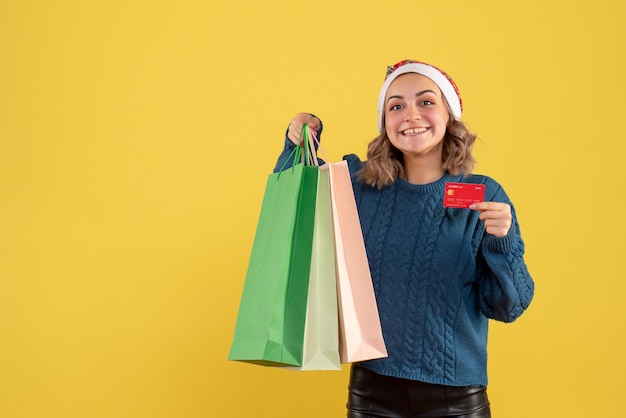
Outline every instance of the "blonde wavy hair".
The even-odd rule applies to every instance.
[[[357,177],[369,185],[380,189],[393,183],[398,177],[405,178],[404,161],[402,152],[392,145],[386,133],[383,116],[383,133],[371,141],[368,146],[366,163],[357,173]],[[457,120],[450,114],[449,121],[446,128],[446,132],[442,141],[442,165],[444,170],[453,175],[470,175],[476,163],[471,151],[477,137],[476,134],[470,132],[464,122]]]

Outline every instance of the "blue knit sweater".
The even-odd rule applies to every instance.
[[[353,185],[367,252],[385,342],[389,354],[387,358],[363,362],[363,366],[381,374],[431,383],[455,386],[487,386],[487,335],[489,318],[507,322],[514,321],[528,307],[534,292],[534,285],[523,260],[524,246],[512,204],[513,223],[506,237],[499,238],[486,233],[478,212],[468,209],[443,208],[444,184],[450,181],[486,184],[485,201],[511,202],[500,185],[489,177],[477,175],[466,177],[446,174],[436,182],[424,185],[415,185],[401,179],[380,190],[355,179],[354,174],[364,164],[355,154],[344,157],[353,175]],[[294,146],[287,138],[276,168],[280,167]]]

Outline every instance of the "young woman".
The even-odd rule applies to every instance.
[[[461,122],[462,102],[456,85],[446,73],[431,65],[406,59],[389,68],[378,99],[379,135],[370,142],[365,163],[354,154],[345,156],[350,169],[385,341],[389,356],[385,358],[353,364],[349,383],[348,417],[456,417],[483,418],[491,416],[487,394],[487,344],[488,318],[511,323],[525,311],[533,296],[535,286],[524,262],[524,245],[512,203],[501,186],[489,177],[471,174],[475,162],[471,152],[476,136]],[[482,184],[485,188],[484,200],[465,208],[443,206],[447,183]],[[306,123],[321,135],[322,122],[309,113],[298,113],[290,123],[284,149],[275,168],[280,169],[293,147],[300,145],[301,126]]]

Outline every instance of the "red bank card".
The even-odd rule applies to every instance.
[[[457,208],[468,208],[473,203],[484,201],[485,188],[485,184],[463,183],[449,182],[445,184],[444,197],[444,201],[443,203],[444,207]]]

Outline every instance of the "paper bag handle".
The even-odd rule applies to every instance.
[[[283,171],[288,162],[292,162],[291,167],[293,167],[300,162],[306,166],[319,166],[319,162],[317,157],[316,144],[326,159],[327,159],[326,155],[321,147],[319,140],[317,138],[317,133],[308,126],[308,124],[303,124],[302,127],[299,138],[302,145],[294,147],[290,154],[283,164],[279,171],[279,173]]]

